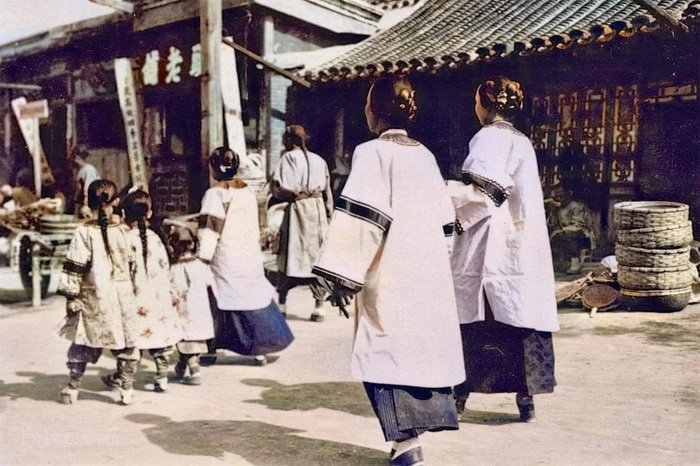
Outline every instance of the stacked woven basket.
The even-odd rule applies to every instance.
[[[686,204],[670,202],[623,202],[614,205],[614,219],[617,229],[616,258],[619,264],[618,281],[621,287],[622,307],[630,310],[669,311],[678,311],[685,307],[690,299],[692,280],[689,257],[692,239],[692,225],[688,219],[689,209]]]

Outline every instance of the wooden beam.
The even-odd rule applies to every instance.
[[[295,83],[304,87],[309,88],[311,87],[311,83],[300,77],[266,60],[261,56],[238,44],[227,38],[222,41],[227,45],[233,48],[249,58],[279,74],[289,79]]]
[[[208,161],[210,155],[215,148],[223,145],[223,105],[221,87],[221,53],[222,31],[222,0],[200,0],[200,31],[202,74],[200,79],[201,85],[201,161],[202,173],[206,174],[203,187],[207,187],[211,184],[213,179],[209,176]],[[209,183],[204,183],[207,178]]]
[[[135,31],[140,31],[177,22],[199,17],[199,6],[198,2],[190,0],[162,0],[158,2],[144,4],[141,10],[134,19],[133,27]],[[222,9],[238,8],[249,4],[249,0],[222,0]]]
[[[43,88],[38,85],[32,84],[10,83],[0,82],[0,88],[5,89],[14,89],[31,90],[35,90],[39,91]]]
[[[687,33],[689,30],[687,26],[672,15],[650,0],[631,0],[635,3],[648,11],[656,19],[662,23],[670,27],[671,29],[680,30]]]
[[[93,3],[112,8],[126,13],[133,14],[134,12],[134,4],[126,1],[118,0],[89,0]]]

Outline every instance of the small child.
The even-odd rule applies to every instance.
[[[181,323],[175,308],[175,299],[171,292],[168,255],[165,247],[158,234],[148,228],[147,223],[152,215],[150,195],[142,190],[135,190],[125,197],[121,205],[126,224],[132,229],[128,233],[135,257],[135,269],[133,277],[133,287],[136,298],[135,326],[137,330],[135,346],[140,350],[147,350],[155,360],[156,372],[153,382],[153,391],[162,392],[167,390],[169,359],[174,345],[182,339],[183,335]],[[114,387],[114,377],[107,376],[102,379],[110,387]]]
[[[213,285],[213,279],[209,266],[198,258],[198,243],[196,234],[188,224],[165,220],[169,227],[167,235],[167,239],[171,252],[173,263],[170,270],[172,287],[178,303],[177,308],[184,327],[185,337],[176,346],[180,356],[175,368],[176,378],[184,384],[191,385],[201,385],[200,364],[200,355],[208,351],[207,340],[214,338],[214,326],[210,308],[207,288]],[[185,376],[188,368],[190,374]]]
[[[114,206],[118,201],[116,184],[108,180],[100,179],[91,183],[88,189],[88,205],[93,211],[93,220],[87,222],[76,229],[65,260],[58,287],[58,293],[67,297],[66,318],[59,334],[72,341],[68,354],[69,383],[60,393],[60,402],[73,405],[77,400],[79,389],[88,362],[96,363],[104,348],[110,349],[117,359],[117,370],[113,378],[114,387],[120,390],[122,404],[131,404],[133,393],[133,380],[139,358],[139,352],[135,347],[135,333],[126,317],[135,304],[131,275],[134,258],[128,235],[128,228],[112,215]]]

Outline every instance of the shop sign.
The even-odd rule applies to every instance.
[[[126,134],[127,148],[128,153],[132,184],[148,192],[148,180],[141,136],[140,114],[134,84],[131,62],[129,58],[116,58],[114,68],[120,105],[122,112]]]
[[[42,183],[53,184],[55,180],[51,171],[44,151],[42,146],[40,137],[39,118],[27,116],[27,117],[22,116],[23,110],[28,104],[26,98],[21,97],[12,100],[11,105],[14,113],[18,121],[19,127],[27,145],[28,150],[33,160],[35,188],[36,194],[40,195]],[[27,112],[28,116],[33,112]]]
[[[180,83],[185,77],[199,78],[202,72],[201,59],[201,44],[196,44],[184,51],[177,47],[171,46],[163,53],[158,49],[154,49],[146,53],[143,59],[140,70],[141,80],[144,86],[155,86],[161,84],[167,85]]]

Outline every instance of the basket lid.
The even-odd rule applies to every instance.
[[[585,308],[590,309],[597,308],[600,310],[608,310],[617,306],[619,301],[620,293],[609,285],[595,283],[582,292],[582,303]]]

